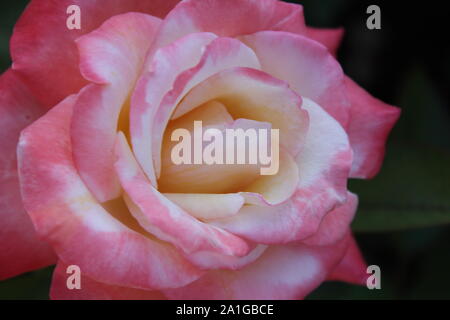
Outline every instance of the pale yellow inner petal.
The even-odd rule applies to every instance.
[[[244,204],[244,197],[236,193],[230,194],[204,194],[196,193],[198,194],[175,193],[166,193],[163,195],[176,204],[191,215],[202,220],[209,220],[223,218],[231,216],[237,213]]]
[[[229,193],[241,191],[248,185],[260,176],[259,165],[255,164],[174,164],[171,155],[172,149],[179,141],[171,141],[171,135],[174,130],[180,128],[184,128],[191,132],[191,136],[194,136],[193,131],[194,121],[202,121],[203,127],[214,128],[222,130],[226,127],[233,126],[235,122],[224,105],[216,101],[210,101],[175,120],[170,121],[164,135],[162,151],[162,165],[161,176],[158,182],[160,192],[171,193]],[[246,122],[242,118],[239,123]],[[244,150],[236,150],[236,154]]]

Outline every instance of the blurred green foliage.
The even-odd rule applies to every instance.
[[[333,282],[325,283],[308,298],[313,299],[450,299],[450,226],[450,112],[449,108],[450,80],[450,51],[448,43],[439,38],[439,30],[446,30],[445,25],[448,19],[445,10],[439,10],[439,5],[405,6],[400,2],[355,0],[307,0],[290,2],[299,2],[304,5],[307,24],[319,27],[345,27],[346,34],[338,56],[345,72],[375,96],[387,102],[402,108],[402,116],[391,134],[383,167],[379,175],[370,181],[351,180],[348,188],[359,195],[360,205],[352,227],[368,264],[380,265],[382,272],[382,290],[369,290],[365,287]],[[49,267],[0,282],[0,299],[47,299],[53,267]],[[15,22],[26,5],[26,0],[0,2],[0,68],[4,71],[10,64],[8,42]],[[382,14],[382,30],[369,30],[365,27],[366,9],[369,4],[379,4]]]

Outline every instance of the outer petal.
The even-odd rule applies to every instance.
[[[326,247],[312,247],[301,244],[269,247],[257,261],[238,271],[218,271],[210,272],[198,280],[185,287],[172,290],[163,290],[167,297],[174,299],[295,299],[302,298],[317,287],[325,279],[326,275],[341,259],[348,245],[349,237],[347,236],[336,244]]]
[[[347,98],[344,80],[344,74],[339,64],[324,46],[303,36],[285,32],[265,31],[239,38],[254,50],[261,64],[262,70],[274,76],[287,82],[291,88],[303,97],[309,98],[320,105],[346,128],[348,121],[350,105]]]
[[[305,36],[321,43],[335,56],[344,34],[344,28],[328,29],[316,28],[310,27],[306,27],[304,34]]]
[[[356,212],[358,203],[358,199],[356,195],[349,192],[345,203],[335,209],[326,215],[321,222],[318,231],[314,235],[302,241],[306,244],[311,245],[329,245],[339,240],[344,237],[350,228],[350,224]]]
[[[81,271],[81,289],[75,289],[69,290],[67,286],[67,280],[70,275],[66,273],[68,265],[63,263],[62,261],[59,261],[54,271],[50,292],[50,298],[54,300],[163,300],[167,298],[159,291],[155,291],[145,290],[106,284],[92,279],[87,276]]]
[[[340,262],[332,271],[329,275],[327,280],[336,281],[342,281],[356,284],[360,285],[365,284],[369,274],[366,273],[367,265],[364,260],[356,242],[352,235],[348,248],[344,256]]]
[[[115,217],[104,209],[91,195],[81,180],[73,164],[69,134],[70,123],[75,96],[70,96],[40,119],[23,131],[20,139],[18,153],[21,188],[25,206],[31,217],[39,234],[47,239],[52,245],[60,258],[66,263],[78,265],[86,275],[101,282],[135,288],[153,289],[182,286],[198,278],[202,273],[180,256],[172,246],[155,241],[148,234],[135,231],[126,222],[132,220],[131,217]]]
[[[16,25],[11,42],[11,53],[13,62],[13,68],[26,77],[27,82],[38,100],[46,106],[51,107],[71,93],[75,93],[86,84],[80,73],[78,66],[78,52],[74,40],[83,35],[99,27],[106,19],[118,14],[133,11],[147,13],[159,17],[164,17],[179,0],[154,0],[150,1],[134,0],[34,0],[28,6]],[[66,21],[69,16],[66,11],[70,5],[79,5],[81,12],[81,29],[67,30]]]
[[[153,39],[160,24],[161,20],[150,15],[136,12],[130,12],[112,17],[107,20],[97,29],[79,38],[75,41],[79,50],[80,58],[80,69],[83,76],[89,81],[102,84],[109,83],[120,83],[125,84],[135,82],[137,77],[140,73],[148,50],[153,41]]]
[[[20,131],[43,113],[44,109],[37,103],[26,86],[13,71],[7,70],[0,78],[0,203],[0,241],[1,245],[0,256],[0,280],[9,277],[54,263],[56,259],[51,249],[45,242],[38,239],[32,223],[24,209],[21,198],[17,170],[16,148]]]
[[[367,92],[356,84],[354,81],[347,77],[346,84],[348,95],[351,102],[351,118],[348,130],[351,145],[354,152],[354,160],[350,176],[357,178],[371,178],[377,174],[381,166],[384,156],[386,139],[390,131],[400,115],[400,109],[389,105],[373,97]]]
[[[279,30],[293,32],[297,32],[304,29],[303,9],[302,6],[274,0],[209,0],[205,1],[201,0],[187,0],[178,4],[168,15],[164,21],[161,29],[155,43],[155,48],[163,46],[190,33],[199,32],[212,32],[220,36],[231,37],[245,34],[249,34],[264,30]]]
[[[80,50],[80,66],[83,74],[88,80],[102,84],[92,84],[83,89],[78,96],[72,120],[72,139],[74,160],[78,170],[85,183],[98,200],[102,202],[113,199],[119,195],[120,191],[118,180],[114,172],[114,160],[113,151],[117,128],[123,126],[122,130],[128,129],[128,114],[118,121],[122,108],[125,114],[129,113],[129,105],[127,101],[141,71],[147,51],[152,41],[160,20],[149,15],[138,13],[128,13],[115,16],[106,21],[100,28],[78,39],[77,44]]]
[[[267,207],[244,206],[238,214],[229,218],[215,221],[214,224],[242,237],[258,243],[275,244],[305,239],[315,233],[318,229],[323,217],[337,206],[345,202],[347,195],[346,184],[352,161],[352,154],[346,133],[336,120],[335,120],[320,107],[309,99],[303,98],[303,108],[308,112],[310,119],[310,126],[303,149],[296,159],[299,168],[300,180],[297,190],[290,200],[279,205]]]

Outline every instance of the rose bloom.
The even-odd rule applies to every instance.
[[[317,29],[305,26],[302,6],[271,0],[189,0],[185,1],[143,0],[37,0],[30,3],[16,25],[11,41],[12,66],[0,77],[0,243],[0,279],[56,263],[50,295],[54,299],[293,299],[304,297],[326,280],[337,280],[364,285],[367,276],[365,263],[349,228],[357,207],[357,196],[346,189],[348,178],[371,178],[379,171],[383,157],[385,140],[400,111],[374,98],[345,75],[334,57],[344,30]],[[170,133],[177,128],[191,128],[194,120],[202,120],[204,126],[280,129],[280,168],[276,175],[260,175],[258,165],[174,165],[170,158]],[[81,10],[81,29],[66,28],[67,6],[77,4]],[[81,290],[67,288],[67,268],[75,264],[81,269]]]

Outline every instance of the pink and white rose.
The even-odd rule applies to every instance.
[[[12,67],[0,77],[0,242],[0,279],[56,263],[51,292],[53,299],[286,299],[303,298],[327,279],[364,284],[366,267],[349,227],[357,207],[357,196],[346,189],[348,178],[371,178],[380,170],[387,135],[399,116],[399,110],[374,98],[344,74],[334,56],[344,31],[306,27],[301,6],[273,0],[188,0],[184,1],[144,0],[36,0],[31,2],[16,25],[11,42]],[[174,168],[167,158],[166,148],[169,129],[184,125],[194,118],[213,125],[246,125],[256,128],[267,125],[280,130],[280,171],[274,176],[262,176],[247,166],[196,165]],[[77,4],[82,12],[81,30],[68,30],[65,26],[67,6]],[[82,290],[67,290],[67,265],[78,265],[82,273]]]

